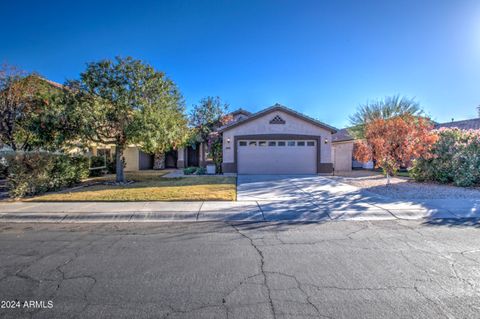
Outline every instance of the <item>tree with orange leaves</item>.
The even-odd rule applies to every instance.
[[[409,166],[412,160],[419,157],[427,158],[430,156],[432,147],[437,139],[437,134],[431,131],[433,127],[431,122],[428,118],[414,116],[409,114],[395,117],[388,119],[376,119],[368,123],[365,128],[365,139],[356,143],[355,147],[354,156],[357,160],[364,162],[373,160],[377,166],[382,168],[387,177],[387,184],[390,184],[390,176],[394,176],[401,166]]]

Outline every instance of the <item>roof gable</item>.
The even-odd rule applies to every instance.
[[[281,111],[302,120],[329,131],[334,134],[337,130],[337,129],[331,126],[312,118],[277,103],[274,105],[251,115],[247,118],[231,123],[220,128],[218,132],[223,132],[235,127],[242,125],[249,122],[253,120],[269,114],[276,111]]]

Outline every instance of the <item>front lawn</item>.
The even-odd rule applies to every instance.
[[[172,178],[165,178],[161,176],[168,172],[162,171],[148,171],[144,172],[136,172],[126,173],[127,180],[132,180],[136,182],[121,186],[100,184],[89,186],[75,188],[54,193],[50,193],[28,199],[26,201],[169,201],[224,200],[236,200],[236,192],[235,177],[207,176],[203,176]],[[91,179],[86,183],[114,181],[114,175]]]

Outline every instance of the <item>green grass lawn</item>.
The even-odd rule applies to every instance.
[[[138,172],[126,173],[126,179],[136,181],[128,185],[95,185],[65,190],[60,192],[49,193],[28,199],[25,201],[135,201],[169,201],[224,200],[236,200],[236,188],[235,177],[207,176],[203,176],[172,178],[167,178],[161,177],[169,171],[147,171],[143,172]],[[115,175],[109,175],[87,180],[85,184],[96,182],[115,181]]]

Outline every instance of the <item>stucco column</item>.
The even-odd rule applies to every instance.
[[[185,149],[183,147],[179,147],[177,151],[177,168],[185,168]]]

